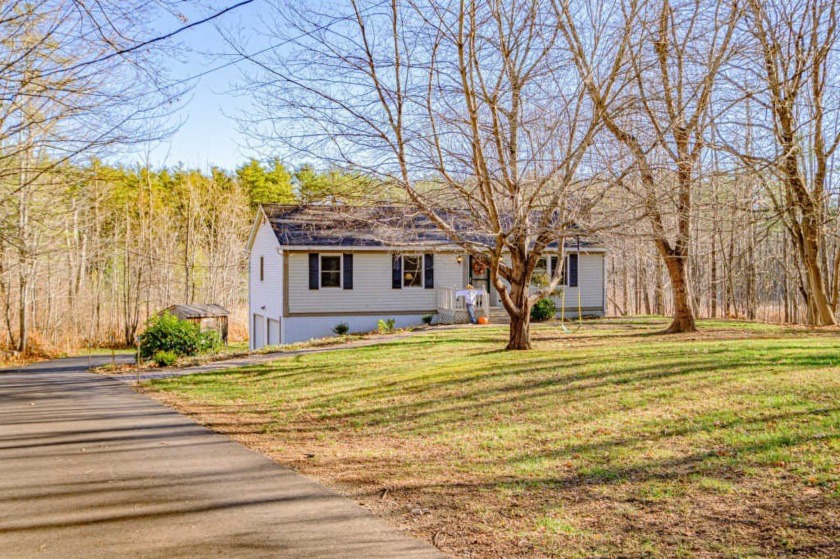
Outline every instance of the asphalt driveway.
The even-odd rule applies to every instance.
[[[121,381],[88,373],[88,357],[50,361],[15,371],[0,371],[0,557],[18,558],[37,557],[273,557],[412,558],[443,557],[436,549],[389,526],[349,500],[139,394]],[[94,357],[93,366],[109,362],[111,357]]]

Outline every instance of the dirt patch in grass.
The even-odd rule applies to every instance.
[[[478,328],[428,334],[374,347],[298,357],[233,373],[187,377],[153,384],[145,390],[205,424],[348,495],[393,524],[421,536],[456,557],[836,557],[840,552],[840,365],[836,333],[725,322],[705,323],[701,333],[675,337],[656,334],[663,320],[592,323],[572,335],[560,335],[553,325],[534,327],[536,351],[516,354],[499,351],[506,332],[499,328]]]

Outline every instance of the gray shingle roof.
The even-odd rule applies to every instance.
[[[212,304],[176,304],[168,307],[163,310],[182,319],[195,318],[210,318],[230,315],[229,311],[220,305]]]
[[[284,205],[264,205],[263,209],[280,244],[284,246],[369,247],[403,246],[407,245],[438,246],[449,244],[448,237],[423,215],[407,216],[404,209],[396,206],[337,206],[315,205],[292,206]]]
[[[342,247],[414,247],[430,249],[452,245],[451,239],[424,215],[407,212],[405,207],[386,205],[377,206],[295,205],[268,204],[261,206],[281,246]],[[462,234],[469,230],[469,221],[451,216],[446,217]],[[492,240],[485,234],[469,234],[472,241],[490,245]],[[601,247],[599,243],[581,238],[581,247]],[[567,239],[566,246],[570,248],[576,247],[575,239]]]

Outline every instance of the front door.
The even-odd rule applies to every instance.
[[[475,289],[482,289],[490,294],[490,304],[494,305],[496,299],[490,285],[490,276],[489,267],[486,259],[482,257],[476,257],[471,255],[469,258],[469,283],[473,285]]]

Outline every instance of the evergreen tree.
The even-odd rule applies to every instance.
[[[295,197],[292,188],[292,177],[280,160],[275,158],[270,161],[268,168],[264,167],[258,160],[252,158],[236,170],[236,174],[240,182],[247,193],[252,206],[270,203],[295,203]]]

